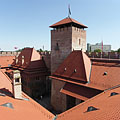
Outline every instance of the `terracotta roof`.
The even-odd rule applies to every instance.
[[[8,96],[6,93],[6,96],[0,96],[0,114],[1,112],[0,119],[2,120],[2,119],[6,120],[10,119],[11,120],[17,120],[15,119],[19,120],[23,119],[28,120],[52,120],[54,117],[54,115],[33,100],[24,93],[22,93],[23,97],[29,99],[28,101],[24,100],[20,100],[14,99],[15,98]],[[3,94],[5,89],[6,91],[6,89],[11,92],[12,92],[12,88],[11,81],[5,74],[4,72],[0,70],[0,94],[3,90]],[[7,107],[1,106],[2,105],[6,103],[11,103],[13,107],[13,109],[11,109]]]
[[[24,48],[24,49],[20,54],[18,57],[18,60],[17,65],[15,60],[13,64],[12,63],[13,67],[19,67],[24,69],[25,68],[33,69],[34,68],[43,68],[43,67],[47,69],[44,61],[42,58],[42,56],[33,48]],[[24,63],[22,65],[22,59],[24,59]],[[25,58],[22,58],[23,57]]]
[[[85,56],[86,55],[82,52],[78,51],[74,51],[70,53],[70,54],[63,62],[58,68],[56,71],[51,77],[52,78],[60,80],[67,82],[73,83],[75,84],[84,86],[96,89],[103,90],[107,89],[120,83],[120,61],[118,60],[101,60],[103,59],[92,60],[92,66],[91,68],[91,63],[89,58]],[[76,69],[77,72],[72,72]],[[80,81],[84,81],[83,83]],[[66,71],[65,69],[66,67]],[[105,74],[107,75],[104,75]]]
[[[12,64],[15,58],[14,56],[0,56],[0,66],[3,67],[7,67]]]
[[[113,89],[112,89],[102,93],[82,103],[62,113],[57,116],[57,120],[119,120],[120,118],[120,101],[119,103],[120,95],[120,87],[117,88]],[[97,110],[90,111],[90,108],[88,113],[88,107],[89,107],[91,106],[97,109]],[[118,93],[117,95],[111,96],[110,96],[112,92]]]
[[[80,51],[73,51],[63,62],[53,74],[53,76],[57,76],[60,77],[58,76],[62,77],[75,80],[79,82],[85,82],[89,81],[90,72],[91,68],[91,62],[89,58],[88,58],[84,52]]]
[[[84,28],[88,28],[88,27],[82,24],[75,20],[71,18],[68,17],[50,26],[52,28],[53,28],[63,25],[72,23],[76,24],[81,27]]]
[[[18,59],[17,65],[15,60],[14,62],[14,65],[19,66],[26,68],[29,64],[31,61],[40,60],[41,57],[39,53],[37,53],[37,51],[33,48],[24,48],[19,55],[18,58],[15,59]],[[24,57],[24,62],[22,66],[22,63],[22,57]]]
[[[104,90],[119,84],[120,82],[120,78],[119,80],[120,76],[120,61],[119,63],[113,62],[111,63],[107,62],[109,63],[103,62],[93,62],[92,65],[91,76],[90,80],[90,84],[96,86],[96,88],[102,89]],[[106,72],[106,76],[105,74]]]
[[[66,83],[64,87],[62,88],[60,92],[61,92],[70,96],[80,99],[85,101],[86,100],[100,93],[101,92],[103,92],[95,89],[93,89],[86,87],[82,86],[69,83]]]

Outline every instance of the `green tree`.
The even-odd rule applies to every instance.
[[[44,51],[40,48],[40,49],[36,51],[38,52],[42,52]]]
[[[99,49],[95,49],[97,50],[94,50],[94,52],[101,52],[103,51]]]
[[[120,48],[116,51],[119,52],[120,52]]]

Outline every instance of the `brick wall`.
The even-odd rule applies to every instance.
[[[72,50],[72,31],[71,27],[67,27],[65,28],[53,30],[51,32],[51,72],[53,73],[58,67],[62,62],[70,53]]]
[[[52,79],[52,87],[51,98],[51,102],[52,106],[54,109],[55,110],[58,112],[64,112],[66,109],[66,95],[62,93],[60,93],[61,88],[63,88],[63,87],[65,83],[66,82],[55,80],[56,79]]]

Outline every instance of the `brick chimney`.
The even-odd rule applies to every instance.
[[[13,92],[14,98],[18,99],[22,99],[22,93],[21,84],[21,80],[20,71],[18,70],[14,70],[13,73]]]

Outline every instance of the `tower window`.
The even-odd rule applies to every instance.
[[[57,42],[56,45],[55,50],[59,50],[59,46]]]
[[[19,82],[19,78],[15,78],[15,82]]]
[[[79,39],[79,46],[81,43],[81,39]]]

